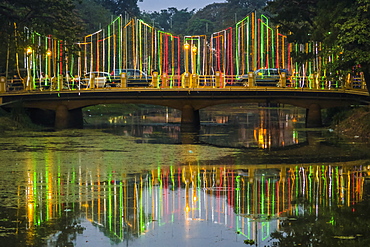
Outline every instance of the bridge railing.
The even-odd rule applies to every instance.
[[[239,80],[238,76],[232,75],[225,75],[217,72],[215,75],[206,75],[188,74],[186,77],[185,73],[181,75],[173,75],[159,76],[157,85],[155,87],[152,82],[148,80],[147,84],[139,84],[130,88],[140,87],[153,88],[228,88],[232,87],[249,88],[247,82],[246,84]],[[58,77],[48,78],[46,77],[34,79],[25,77],[24,79],[14,78],[6,80],[6,85],[2,87],[4,92],[33,91],[50,91],[73,90],[94,89],[88,84],[96,85],[99,83],[92,81],[74,80],[77,78],[71,78],[60,76]],[[283,85],[285,89],[308,89],[323,90],[344,89],[367,90],[363,74],[358,75],[349,75],[345,78],[341,80],[337,80],[328,77],[311,75],[312,76],[293,76],[289,77],[284,85],[280,80],[276,87]],[[110,90],[118,89],[127,87],[127,85],[123,86],[119,83],[113,87],[109,87]],[[265,87],[267,86],[260,86],[251,86],[254,88]],[[106,88],[102,87],[98,89],[104,90]],[[93,77],[88,80],[95,80]]]
[[[367,90],[366,83],[363,74],[359,75],[352,75],[348,74],[347,78],[344,78],[340,80],[334,78],[322,76],[317,76],[313,75],[307,76],[292,76],[290,81],[287,82],[287,87],[298,88],[321,89],[321,90],[340,89],[338,88],[345,89],[356,89]]]

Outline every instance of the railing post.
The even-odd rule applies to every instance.
[[[168,84],[168,78],[167,73],[163,73],[161,76],[162,83],[161,84],[162,87],[168,87],[167,82]]]
[[[286,86],[286,72],[281,72],[280,77],[279,83],[279,87],[285,88]]]
[[[63,88],[63,75],[59,75],[61,76],[58,76],[58,91],[61,91]]]
[[[254,87],[255,85],[255,73],[253,72],[248,72],[248,85],[246,86],[250,87]]]
[[[350,73],[348,73],[347,76],[345,83],[344,89],[345,88],[346,89],[350,89],[351,87],[351,85],[352,77]]]
[[[360,75],[361,77],[361,89],[366,89],[366,82],[364,77],[364,73],[362,71]]]
[[[221,82],[221,72],[217,71],[216,70],[215,77],[215,85],[213,85],[217,88],[220,88]]]
[[[6,92],[6,77],[2,77],[4,76],[0,77],[0,93],[2,93]]]
[[[121,72],[120,77],[121,88],[126,88],[127,86],[127,77],[126,73],[122,73]]]
[[[192,88],[197,87],[199,87],[199,80],[198,80],[199,78],[197,74],[195,73],[196,74],[192,74],[191,82],[191,86]]]
[[[314,87],[315,89],[319,89],[320,88],[319,84],[320,85],[319,77],[319,73],[314,73]]]
[[[156,71],[152,73],[152,84],[154,88],[157,88],[158,86],[158,71],[157,73]]]
[[[90,73],[89,84],[90,85],[89,88],[92,89],[96,86],[94,85],[95,83],[95,74],[94,73]]]
[[[32,76],[27,76],[25,81],[26,89],[27,91],[31,91],[32,89],[32,84],[31,84],[33,79]]]
[[[190,74],[188,72],[184,72],[186,73],[183,73],[182,78],[183,79],[182,82],[183,83],[182,87],[185,88],[189,88],[190,86]]]

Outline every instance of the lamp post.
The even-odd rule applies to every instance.
[[[26,49],[27,61],[27,79],[25,87],[26,87],[26,90],[31,90],[31,65],[32,55],[33,51],[31,47],[29,47]]]
[[[197,47],[194,45],[192,48],[192,74],[196,74],[196,61]]]
[[[46,87],[48,82],[50,85],[50,89],[51,87],[51,57],[52,53],[49,49],[46,54],[48,59],[47,60],[48,65],[47,66],[47,72],[46,77],[47,81],[46,81],[45,85]]]
[[[189,58],[188,60],[189,53],[188,55],[189,51],[190,45],[187,43],[184,44],[185,56],[185,73],[188,73],[189,71],[189,60],[188,62]]]

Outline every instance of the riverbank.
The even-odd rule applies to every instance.
[[[0,108],[0,133],[7,131],[24,130],[36,130],[43,129],[44,127],[34,124],[28,116],[22,109],[18,109],[18,111],[8,112]]]
[[[338,113],[333,119],[332,128],[337,134],[345,137],[351,139],[355,138],[359,138],[366,141],[370,141],[370,107],[361,107],[342,113]]]

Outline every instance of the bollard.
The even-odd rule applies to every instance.
[[[362,71],[360,75],[361,79],[361,89],[366,89],[367,87],[366,86],[366,82],[364,77],[364,73]]]
[[[61,91],[63,88],[63,75],[59,75],[61,76],[58,76],[58,91]]]
[[[319,73],[315,73],[314,75],[315,87],[317,89],[321,88],[320,87]]]
[[[152,75],[152,84],[154,88],[157,88],[158,86],[158,72],[153,72]]]
[[[216,88],[220,88],[221,82],[221,73],[218,71],[216,71],[215,76],[215,86]]]
[[[192,74],[191,77],[191,86],[192,88],[197,87],[199,87],[199,80],[198,80],[199,78],[197,74]]]
[[[0,77],[0,93],[2,93],[6,92],[6,77]]]
[[[286,76],[286,72],[281,72],[280,77],[279,83],[279,87],[285,88],[286,86],[286,80],[287,82]]]
[[[25,79],[24,84],[26,85],[26,89],[27,91],[31,91],[32,89],[32,83],[33,79],[32,76],[27,76]]]
[[[168,78],[166,73],[163,73],[161,77],[161,82],[162,80],[161,85],[163,87],[167,87],[170,85],[167,85],[168,81]]]
[[[254,87],[255,85],[255,73],[253,72],[248,72],[248,83],[247,87]]]
[[[183,81],[182,79],[183,83],[182,81],[183,85],[182,85],[183,87],[184,88],[189,88],[190,86],[190,74],[187,72],[186,72],[182,74],[182,77]]]
[[[94,73],[90,73],[90,76],[89,81],[90,87],[88,88],[92,89],[96,86],[94,85],[95,83],[95,74]]]
[[[125,73],[121,73],[120,76],[121,88],[126,88],[127,86],[127,74]]]

